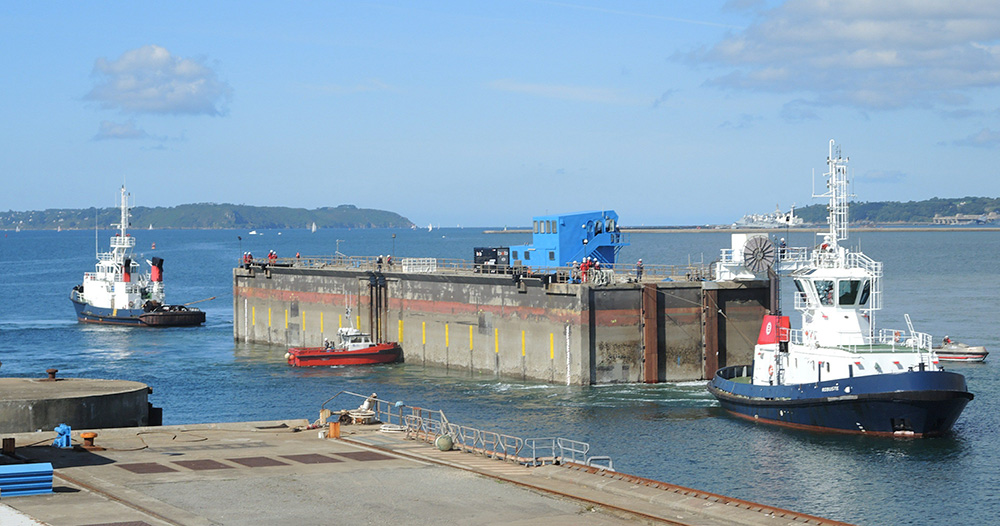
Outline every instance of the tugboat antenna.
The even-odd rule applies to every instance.
[[[826,184],[827,192],[818,195],[814,193],[813,197],[829,197],[828,214],[828,221],[830,228],[829,233],[819,235],[829,235],[831,245],[836,246],[838,241],[848,240],[849,226],[849,207],[848,200],[851,196],[849,189],[849,183],[847,173],[847,164],[849,160],[842,157],[839,145],[835,147],[835,142],[832,138],[829,143],[828,171],[825,175],[828,179]]]

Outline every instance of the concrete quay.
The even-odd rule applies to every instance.
[[[159,410],[150,406],[147,395],[152,391],[146,384],[135,381],[70,378],[56,378],[56,369],[49,369],[49,378],[0,378],[0,393],[4,394],[0,402],[0,433],[28,432],[43,429],[52,429],[62,423],[78,428],[121,427],[155,425],[161,420]],[[155,418],[150,418],[151,413],[156,414]]]
[[[325,429],[307,429],[307,420],[210,424],[135,428],[98,429],[94,450],[51,448],[54,432],[23,433],[12,435],[18,445],[13,457],[0,457],[0,462],[51,462],[55,469],[53,494],[0,498],[0,523],[61,526],[104,525],[353,524],[419,523],[576,525],[661,524],[709,526],[733,525],[764,526],[842,523],[654,481],[573,464],[530,467],[455,450],[443,452],[423,441],[406,439],[402,433],[382,432],[378,425],[343,425],[340,439],[325,438]],[[80,434],[74,430],[74,445]]]

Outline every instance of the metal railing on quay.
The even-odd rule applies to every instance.
[[[331,417],[334,413],[326,406],[342,394],[364,400],[358,410],[366,407],[383,426],[398,426],[407,439],[424,441],[433,444],[440,436],[448,436],[452,439],[453,447],[465,452],[499,460],[517,463],[527,466],[535,466],[573,462],[594,466],[613,471],[613,463],[610,457],[604,456],[587,457],[591,445],[584,442],[558,437],[525,439],[515,436],[458,424],[450,423],[443,412],[380,399],[375,394],[367,396],[347,391],[340,391],[325,401],[321,407],[321,413]]]

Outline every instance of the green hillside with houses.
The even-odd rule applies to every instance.
[[[851,202],[850,207],[850,219],[852,223],[890,224],[896,223],[911,224],[930,224],[935,222],[935,218],[962,216],[988,217],[991,213],[995,215],[1000,212],[1000,198],[980,197],[963,197],[961,198],[934,198],[922,201],[896,202]],[[795,209],[795,215],[801,218],[807,223],[825,223],[827,219],[827,206],[823,203]]]

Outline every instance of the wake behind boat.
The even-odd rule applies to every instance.
[[[392,363],[402,360],[402,348],[395,342],[387,342],[377,343],[373,342],[370,335],[352,327],[343,327],[338,329],[338,343],[327,342],[323,347],[294,347],[289,349],[285,356],[289,365],[298,366],[370,365],[375,364]]]
[[[122,185],[119,230],[111,239],[111,252],[98,253],[95,272],[85,272],[82,284],[73,287],[70,296],[80,322],[164,327],[201,325],[205,320],[205,313],[198,309],[180,305],[166,305],[164,299],[163,258],[154,257],[150,262],[150,273],[143,273],[139,263],[134,260],[132,253],[136,240],[127,231],[130,214],[126,190]]]
[[[770,315],[764,318],[751,364],[725,367],[717,371],[708,388],[727,412],[745,419],[790,427],[847,433],[913,436],[933,436],[948,432],[972,398],[963,375],[944,371],[931,347],[931,335],[915,331],[906,315],[907,329],[874,329],[874,313],[881,308],[882,264],[839,245],[848,237],[848,201],[847,160],[841,157],[830,140],[828,192],[818,197],[829,197],[829,233],[825,233],[821,244],[812,249],[775,247],[765,235],[750,236],[741,254],[735,249],[724,254],[717,268],[720,279],[767,274],[777,281],[777,274],[790,274],[797,289],[794,306],[802,315],[802,329],[791,329],[788,316]]]

